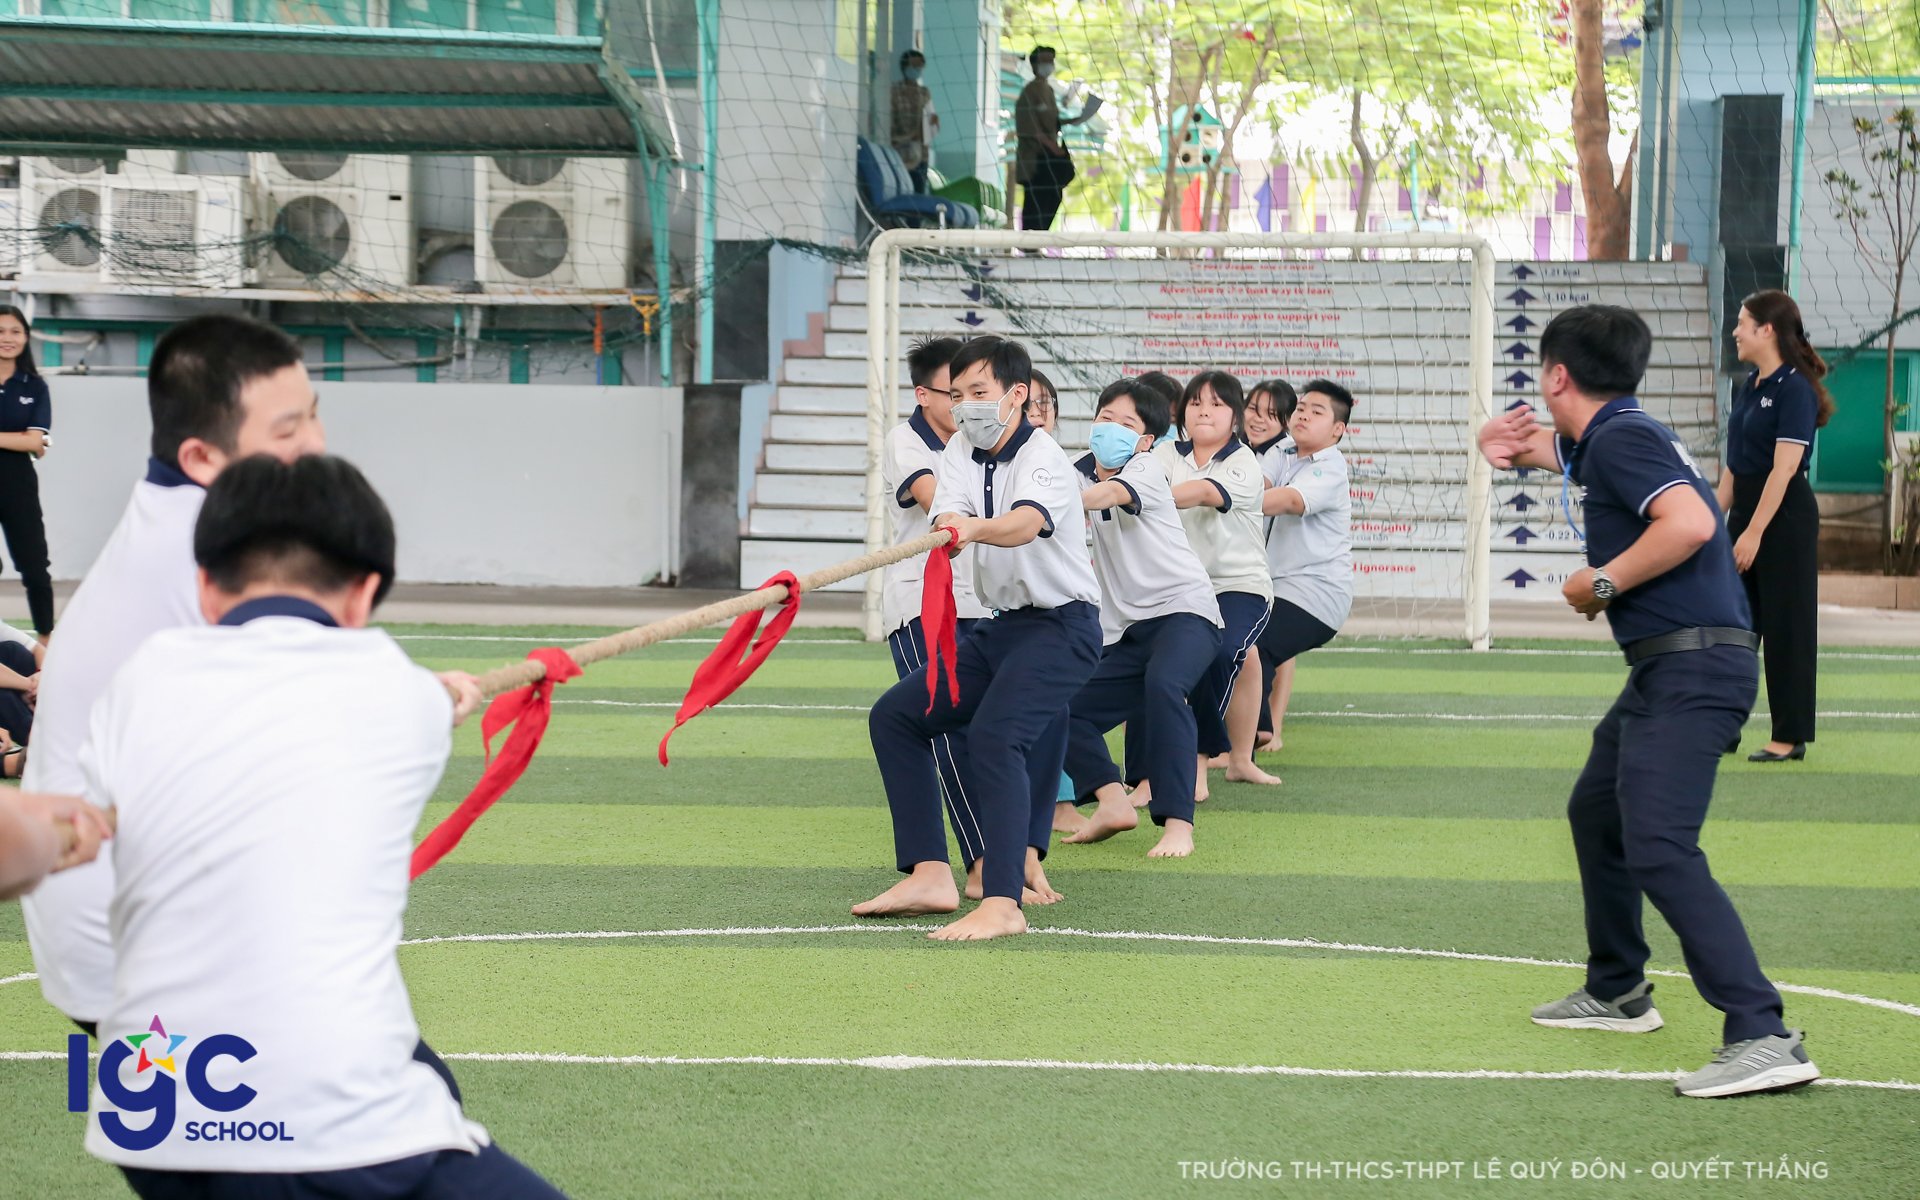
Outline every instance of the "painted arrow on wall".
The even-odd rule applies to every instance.
[[[1504,535],[1514,541],[1519,545],[1524,546],[1531,540],[1537,539],[1540,535],[1523,525],[1510,530]]]
[[[1527,303],[1539,298],[1523,288],[1518,288],[1504,298],[1523,308]]]
[[[1512,271],[1513,278],[1523,280],[1530,278],[1536,273],[1523,263],[1515,265]]]
[[[1525,569],[1521,568],[1502,578],[1513,583],[1516,588],[1524,590],[1529,583],[1538,581],[1536,577],[1529,574]]]
[[[1524,335],[1528,330],[1538,324],[1523,313],[1515,315],[1511,320],[1504,323],[1505,326],[1512,329],[1518,334]]]
[[[974,284],[962,290],[962,295],[970,301],[977,303],[983,299],[984,292],[980,285]]]
[[[1517,361],[1527,358],[1531,353],[1530,349],[1524,342],[1515,342],[1504,349],[1502,353],[1510,356]]]
[[[1504,378],[1503,382],[1507,382],[1516,390],[1523,388],[1528,384],[1534,381],[1532,377],[1523,371],[1517,371]]]
[[[961,322],[976,328],[986,323],[985,318],[980,317],[976,312],[970,309],[964,316],[957,319]]]
[[[1518,493],[1505,503],[1514,507],[1519,511],[1523,513],[1528,509],[1540,503],[1524,493]]]

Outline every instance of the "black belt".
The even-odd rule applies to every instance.
[[[1747,629],[1728,627],[1694,627],[1640,640],[1623,647],[1626,660],[1630,667],[1652,657],[1676,652],[1700,650],[1723,645],[1737,645],[1756,651],[1760,643],[1757,634]]]

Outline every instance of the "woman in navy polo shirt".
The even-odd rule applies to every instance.
[[[1807,477],[1816,429],[1825,425],[1835,406],[1822,381],[1828,368],[1806,337],[1798,304],[1784,292],[1766,289],[1744,299],[1733,335],[1740,360],[1756,368],[1735,394],[1730,415],[1725,465],[1717,490],[1763,649],[1773,740],[1748,758],[1756,763],[1801,760],[1815,736],[1818,508]]]
[[[35,632],[43,642],[54,628],[54,606],[48,552],[34,460],[45,453],[51,420],[51,405],[47,383],[36,371],[29,340],[30,328],[24,313],[17,307],[0,304],[0,525],[9,553],[25,587]]]

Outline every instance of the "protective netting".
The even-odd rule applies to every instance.
[[[1742,294],[1785,284],[1803,301],[1815,342],[1836,361],[1840,410],[1814,468],[1822,490],[1879,491],[1890,338],[1899,427],[1914,429],[1920,341],[1913,287],[1895,287],[1913,246],[1916,153],[1894,118],[1920,95],[1920,13],[1909,0],[1629,3],[1606,0],[1415,0],[1328,5],[1312,0],[432,0],[22,0],[24,15],[180,22],[225,20],[597,38],[667,147],[651,160],[556,157],[531,140],[521,155],[354,155],[276,148],[21,158],[1,180],[0,270],[36,296],[67,361],[133,368],[140,330],[110,322],[161,319],[207,295],[267,297],[268,315],[309,332],[321,361],[466,379],[612,381],[700,375],[786,383],[785,342],[804,342],[830,307],[835,272],[879,225],[1032,222],[1025,181],[1061,182],[1052,159],[1071,157],[1054,227],[1075,230],[1459,231],[1481,235],[1510,263],[1626,259],[1686,265],[1699,276],[1715,391],[1739,373],[1726,335]],[[98,298],[134,292],[168,296],[137,311]],[[1053,75],[1036,85],[1030,51],[1053,47]],[[1244,364],[1255,375],[1286,373],[1279,358]]]

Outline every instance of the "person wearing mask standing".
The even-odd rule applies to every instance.
[[[1034,76],[1021,92],[1016,104],[1015,121],[1018,136],[1016,178],[1024,188],[1021,228],[1028,231],[1050,230],[1063,199],[1065,189],[1076,175],[1071,156],[1061,139],[1061,127],[1079,123],[1085,116],[1062,119],[1051,81],[1055,68],[1055,50],[1049,46],[1037,46],[1028,57]]]
[[[900,60],[902,79],[893,86],[891,97],[891,144],[908,170],[916,193],[925,194],[929,191],[929,148],[939,129],[939,121],[929,89],[921,83],[927,61],[921,51],[909,49],[903,53]]]
[[[1819,511],[1808,478],[1816,429],[1825,426],[1835,407],[1823,381],[1828,368],[1807,338],[1798,306],[1785,292],[1766,289],[1744,299],[1733,335],[1740,360],[1755,367],[1734,396],[1729,423],[1725,464],[1716,489],[1762,646],[1771,724],[1771,741],[1748,757],[1753,762],[1801,761],[1815,736]]]
[[[54,627],[54,605],[49,556],[35,463],[49,446],[51,418],[50,392],[33,359],[30,342],[30,326],[22,309],[0,304],[0,523],[9,555],[25,586],[34,632],[45,643]]]

